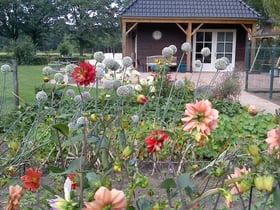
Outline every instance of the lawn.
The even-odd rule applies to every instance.
[[[42,68],[45,66],[28,66],[24,65],[26,66],[19,66],[18,69],[19,88],[19,92],[20,102],[21,104],[28,103],[26,104],[34,103],[35,101],[35,97],[36,93],[35,92],[35,88],[39,87],[43,84],[42,81],[43,76],[42,73]]]

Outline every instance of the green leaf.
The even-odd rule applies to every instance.
[[[53,173],[63,173],[65,170],[61,168],[54,166],[49,165],[49,166],[46,167]]]
[[[97,174],[93,172],[90,172],[86,174],[86,177],[90,186],[93,187],[94,187],[95,183],[101,183],[100,178]]]
[[[182,174],[176,178],[176,181],[179,189],[183,189],[190,186],[190,175],[189,173],[185,173],[183,174]]]
[[[167,190],[171,188],[176,188],[177,186],[175,180],[173,178],[170,178],[166,179],[161,183],[160,188],[162,189],[166,189]]]
[[[276,185],[273,195],[274,197],[273,202],[273,206],[274,204],[275,209],[278,209],[280,205],[280,198],[279,200],[280,196],[280,189],[279,185]]]
[[[44,189],[48,191],[54,195],[58,195],[57,194],[52,188],[47,185],[41,185]]]
[[[69,127],[65,124],[59,123],[61,124],[56,124],[52,126],[52,127],[58,131],[66,137],[68,137],[69,133]]]

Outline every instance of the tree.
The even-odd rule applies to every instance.
[[[278,0],[262,0],[263,5],[264,9],[270,17],[274,18],[275,21],[279,23],[278,24],[280,23],[280,1]]]
[[[47,38],[51,32],[52,28],[53,30],[58,19],[59,15],[58,10],[57,12],[58,3],[54,1],[54,2],[43,0],[25,0],[22,6],[24,7],[22,19],[22,30],[24,34],[30,37],[35,45],[38,46],[42,46],[43,43]]]
[[[20,31],[22,27],[21,22],[22,24],[22,10],[21,6],[20,1],[16,0],[1,0],[0,3],[0,23],[1,21],[0,28],[0,36],[2,36],[12,40],[15,42],[18,39]]]
[[[100,44],[95,42],[105,34],[109,33],[113,33],[117,30],[119,30],[117,15],[118,9],[117,7],[112,6],[113,0],[88,0],[84,1],[70,0],[64,3],[66,4],[62,8],[63,14],[67,27],[68,32],[72,37],[72,39],[77,41],[79,48],[80,55],[82,55],[85,48],[88,47],[95,47]]]

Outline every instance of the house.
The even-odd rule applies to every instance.
[[[188,41],[192,46],[192,52],[186,55],[183,61],[187,71],[198,71],[194,64],[197,59],[202,59],[200,52],[203,47],[209,47],[211,51],[211,55],[204,60],[203,71],[214,71],[214,64],[216,59],[226,56],[231,62],[229,69],[239,68],[239,70],[244,70],[246,48],[248,39],[251,39],[251,45],[254,46],[255,42],[254,37],[257,31],[257,25],[258,21],[262,16],[241,0],[145,0],[134,0],[122,13],[120,16],[122,31],[122,41],[123,55],[132,57],[135,61],[135,65],[141,70],[147,70],[147,57],[160,55],[163,48],[172,44],[176,46],[178,50],[175,56],[178,63],[182,54],[180,49],[183,42]]]

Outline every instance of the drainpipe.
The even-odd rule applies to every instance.
[[[245,72],[246,70],[245,74],[246,72],[245,77],[245,91],[248,91],[248,79],[250,67],[250,62],[251,42],[252,41],[248,40],[247,45],[246,51],[245,62]]]
[[[270,73],[270,86],[269,95],[269,99],[272,99],[273,88],[274,76],[275,60],[275,49],[276,47],[275,40],[273,37],[272,52],[271,66]]]

